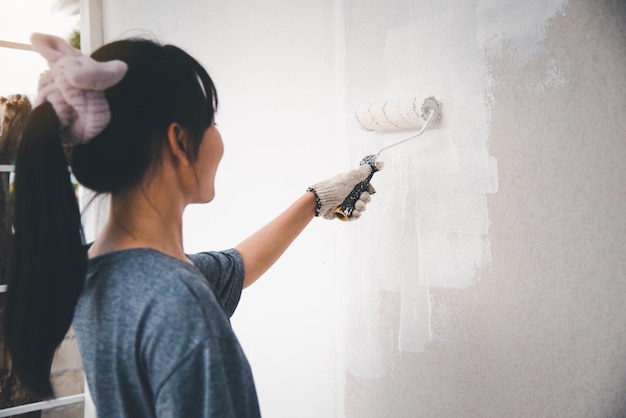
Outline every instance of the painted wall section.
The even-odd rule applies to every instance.
[[[624,249],[626,245],[626,181],[626,4],[621,1],[448,1],[373,0],[361,2],[343,1],[346,26],[346,101],[348,109],[372,98],[435,94],[444,102],[444,119],[440,128],[387,157],[389,166],[372,181],[380,189],[359,230],[358,245],[344,251],[346,279],[345,410],[346,417],[433,417],[624,416],[626,409],[626,318],[622,313],[626,305]],[[392,139],[391,135],[354,135],[347,153],[353,158]]]
[[[360,102],[416,96],[424,98],[432,94],[443,102],[442,124],[412,142],[390,150],[383,156],[388,165],[375,181],[379,189],[374,212],[358,227],[369,239],[361,239],[348,258],[354,264],[371,264],[360,280],[368,284],[349,283],[347,287],[363,289],[347,294],[347,370],[364,377],[381,377],[383,360],[376,332],[368,328],[378,322],[378,295],[381,290],[397,291],[401,296],[401,320],[399,334],[399,349],[403,351],[421,351],[432,338],[429,303],[431,287],[466,288],[474,284],[478,273],[491,262],[487,194],[497,192],[497,160],[489,154],[488,144],[492,102],[488,90],[490,79],[484,47],[476,38],[477,29],[482,23],[475,11],[475,3],[466,2],[462,4],[439,2],[435,8],[428,2],[395,1],[391,4],[372,1],[356,4],[346,1],[346,63],[348,108],[356,108]],[[360,153],[364,146],[374,149],[395,139],[399,134],[365,134],[349,134],[350,154]]]

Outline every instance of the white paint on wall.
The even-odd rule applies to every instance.
[[[385,355],[381,352],[379,298],[381,290],[397,291],[401,294],[400,321],[397,346],[400,351],[414,352],[423,350],[428,342],[435,338],[431,321],[429,288],[436,287],[463,289],[474,285],[481,270],[491,264],[490,223],[487,205],[487,195],[498,191],[498,162],[489,152],[493,81],[488,64],[489,54],[501,53],[503,45],[513,46],[521,63],[531,59],[542,44],[546,26],[551,18],[565,7],[567,0],[535,1],[474,1],[463,2],[445,1],[437,2],[409,1],[408,19],[398,19],[403,10],[374,10],[368,15],[361,7],[344,2],[348,28],[377,27],[385,42],[374,42],[347,32],[347,103],[356,103],[369,93],[371,101],[433,95],[443,102],[443,116],[441,124],[410,143],[389,150],[384,157],[387,167],[372,180],[379,191],[362,227],[363,244],[353,246],[346,272],[359,280],[348,279],[345,368],[348,372],[362,377],[377,378],[384,374]],[[561,86],[566,83],[557,60],[546,61],[546,73],[529,79],[527,88],[542,89]],[[398,133],[382,134],[354,134],[350,151],[353,160],[367,147],[375,148],[398,139]],[[375,78],[362,83],[359,76],[367,59],[376,70],[375,59],[382,62]],[[407,6],[406,2],[397,2],[398,9]],[[370,268],[356,271],[359,264]],[[381,30],[381,22],[391,22]]]
[[[491,53],[495,51],[501,52],[504,44],[513,49],[521,63],[525,63],[532,59],[542,47],[548,22],[558,13],[563,13],[569,0],[549,0],[541,1],[537,0],[521,2],[517,0],[502,0],[500,1],[483,1],[471,2],[476,16],[476,40],[479,47],[488,49]]]

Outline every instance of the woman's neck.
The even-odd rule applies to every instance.
[[[185,206],[175,193],[167,193],[168,188],[137,188],[112,195],[108,222],[88,252],[90,258],[112,252],[132,248],[151,248],[180,259],[189,262],[184,252],[182,242],[182,214]]]

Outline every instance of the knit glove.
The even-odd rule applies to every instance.
[[[369,164],[370,163],[363,163],[359,167],[345,172],[333,177],[315,184],[306,190],[314,193],[317,201],[316,216],[321,216],[326,219],[331,220],[337,218],[347,221],[358,219],[366,208],[371,199],[370,195],[375,193],[375,188],[368,182],[373,173],[383,168],[381,162]],[[340,208],[344,202],[349,200],[352,195],[352,203],[349,208],[343,210]]]

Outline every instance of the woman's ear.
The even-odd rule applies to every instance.
[[[168,128],[167,133],[167,145],[172,155],[176,160],[180,160],[183,164],[190,165],[190,162],[188,158],[186,153],[188,145],[188,136],[186,130],[181,127],[178,123],[171,123]]]

